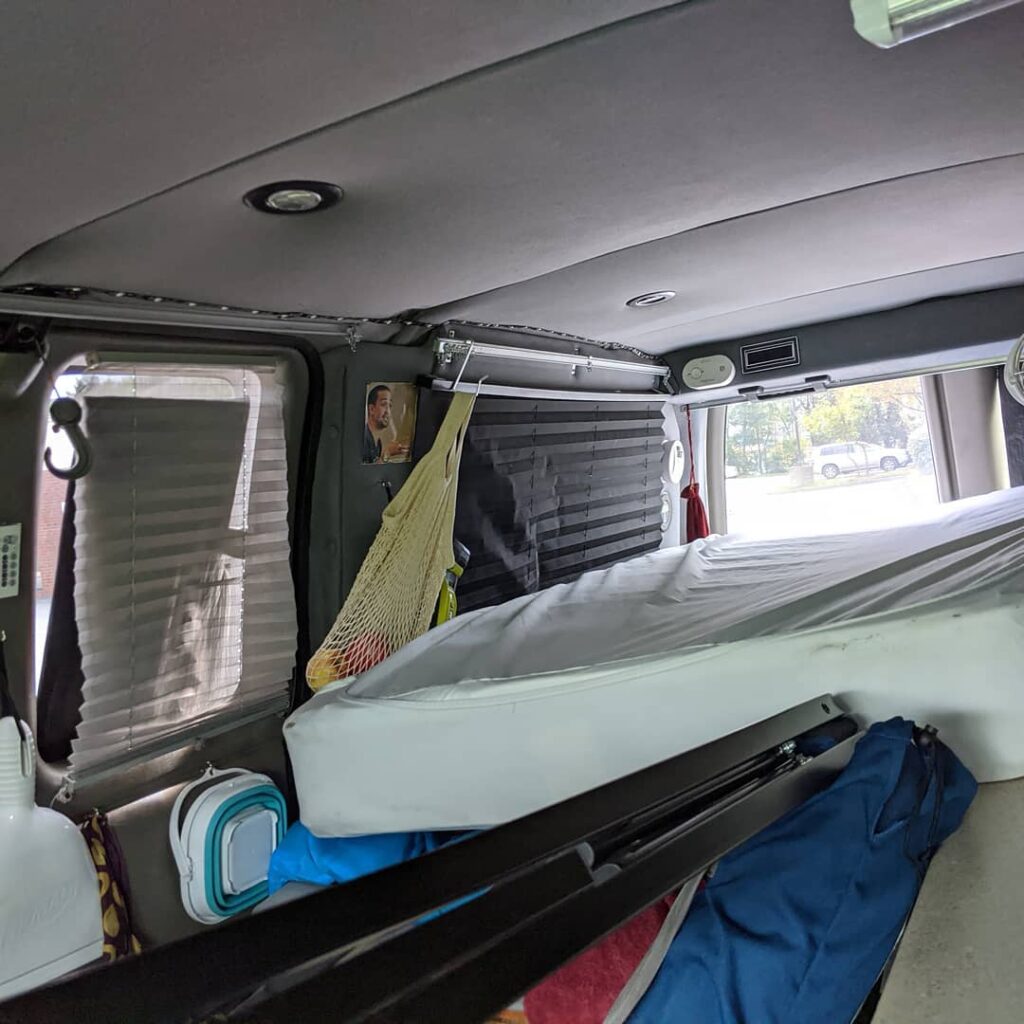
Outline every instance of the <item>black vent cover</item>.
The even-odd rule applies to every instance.
[[[800,365],[798,337],[793,336],[766,342],[741,346],[741,366],[743,373],[747,374]]]

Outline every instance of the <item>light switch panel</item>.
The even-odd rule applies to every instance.
[[[21,524],[0,524],[0,599],[18,596],[19,591],[20,566],[21,558]]]

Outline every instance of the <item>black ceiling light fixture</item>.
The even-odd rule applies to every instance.
[[[644,308],[664,303],[675,298],[677,293],[671,290],[662,290],[643,294],[629,299],[625,304],[628,308]]]
[[[329,183],[311,180],[289,180],[270,183],[251,190],[244,197],[244,202],[252,208],[261,212],[280,215],[306,214],[321,211],[337,204],[345,195],[339,186]]]

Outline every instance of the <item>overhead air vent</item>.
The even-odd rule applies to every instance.
[[[798,338],[794,336],[740,347],[742,372],[748,374],[789,367],[798,366],[800,361]]]

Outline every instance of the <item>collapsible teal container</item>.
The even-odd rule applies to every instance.
[[[284,796],[268,776],[237,768],[218,770],[210,766],[199,779],[183,788],[172,809],[169,826],[170,845],[179,871],[183,906],[191,918],[212,925],[255,905],[268,896],[267,878],[270,859],[284,835],[287,817]]]

